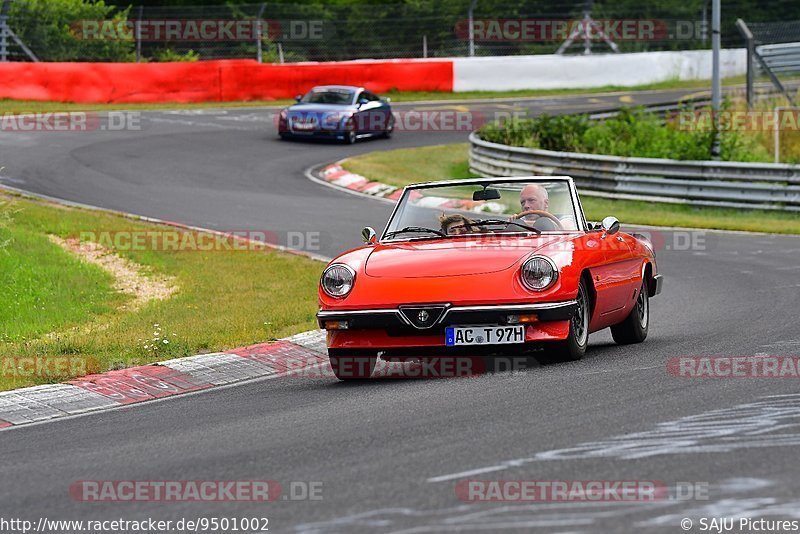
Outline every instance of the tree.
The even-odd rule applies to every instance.
[[[9,24],[24,43],[43,61],[107,61],[116,62],[133,61],[135,44],[133,40],[125,37],[123,32],[119,31],[127,20],[129,10],[106,5],[102,0],[96,2],[92,0],[16,0],[11,6],[9,13]]]

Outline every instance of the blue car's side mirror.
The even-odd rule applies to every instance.
[[[361,98],[363,99],[359,99],[358,104],[360,106],[362,106],[370,102],[369,101],[369,100],[365,98]]]
[[[295,101],[299,103],[302,99],[303,98],[302,95],[298,95],[296,96],[295,97]]]

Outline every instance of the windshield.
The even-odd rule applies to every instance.
[[[331,104],[336,105],[349,105],[353,102],[354,92],[346,89],[324,89],[316,90],[316,89],[307,93],[301,100],[302,103],[307,103]]]
[[[384,239],[403,239],[438,238],[465,235],[481,234],[570,232],[579,230],[579,217],[566,180],[492,183],[438,186],[409,189],[403,196],[387,228]]]

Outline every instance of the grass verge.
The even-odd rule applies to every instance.
[[[110,236],[157,235],[161,239],[181,232],[171,227],[151,224],[99,211],[72,208],[0,193],[0,271],[4,273],[0,291],[0,390],[64,380],[80,372],[20,369],[17,364],[21,358],[70,358],[84,363],[80,370],[96,372],[268,341],[314,328],[317,305],[316,285],[324,264],[303,257],[267,249],[229,250],[222,246],[199,252],[202,234],[177,246],[147,246],[164,241],[147,239],[142,247]],[[63,238],[86,237],[88,233],[118,256],[134,262],[146,276],[170,278],[179,287],[169,299],[151,301],[140,307],[129,306],[132,297],[113,290],[113,276],[75,256],[48,240],[48,234]]]
[[[684,205],[608,199],[583,195],[581,200],[587,219],[597,222],[607,215],[614,215],[623,223],[747,231],[794,234],[800,234],[800,218],[795,214],[756,210],[743,210],[720,208],[700,208]],[[473,176],[468,169],[468,143],[375,152],[346,160],[343,165],[349,171],[377,181],[401,187],[416,182],[465,178]]]

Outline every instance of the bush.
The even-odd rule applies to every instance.
[[[158,62],[194,62],[200,60],[200,55],[196,52],[192,50],[189,50],[183,53],[168,48],[155,51],[152,58]]]
[[[581,141],[590,125],[588,118],[584,115],[571,115],[553,116],[543,115],[533,119],[511,119],[502,123],[491,123],[484,126],[480,131],[481,137],[487,141],[518,146],[541,148],[548,150],[577,151],[582,149]]]
[[[587,115],[579,115],[552,117],[545,115],[531,119],[514,119],[500,124],[496,123],[488,124],[479,130],[480,137],[488,141],[514,146],[551,150],[634,157],[664,158],[682,160],[709,160],[714,137],[713,131],[709,128],[682,128],[679,121],[670,119],[666,121],[655,114],[640,108],[622,108],[617,116],[604,121],[590,122]],[[737,131],[726,131],[721,133],[721,159],[731,161],[771,161],[769,153],[758,137]]]
[[[679,130],[675,124],[671,123],[664,124],[658,116],[639,108],[623,108],[615,118],[595,124],[584,136],[584,149],[591,153],[615,155],[688,160],[697,160],[708,159],[713,141],[713,133],[709,131],[693,130]]]
[[[9,12],[9,25],[19,37],[41,61],[101,61],[122,62],[135,60],[135,45],[133,41],[113,37],[85,39],[82,34],[82,21],[95,21],[112,20],[116,23],[127,20],[129,8],[118,11],[117,7],[106,5],[103,1],[83,0],[18,0],[12,3]]]

